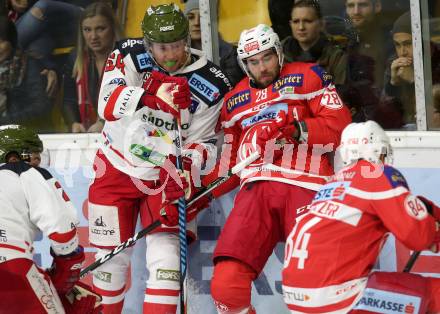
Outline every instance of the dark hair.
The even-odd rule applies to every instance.
[[[15,24],[11,21],[5,16],[0,16],[0,39],[3,40],[10,42],[13,49],[15,50],[17,46],[17,33],[16,29]]]
[[[321,7],[320,6],[319,1],[315,0],[298,0],[293,2],[290,12],[290,14],[296,8],[301,8],[305,7],[308,8],[312,8],[315,12],[315,13],[318,18],[318,19],[322,19]]]

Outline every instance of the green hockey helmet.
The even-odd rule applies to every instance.
[[[156,43],[171,43],[188,38],[189,32],[189,24],[188,20],[184,14],[176,4],[172,3],[171,4],[167,4],[149,7],[146,12],[141,25],[142,30],[145,40]]]
[[[26,127],[19,125],[5,125],[0,127],[0,162],[6,162],[6,158],[8,154],[14,152],[18,154],[22,160],[29,161],[31,153],[41,153],[43,150],[43,144],[38,135],[32,130]]]

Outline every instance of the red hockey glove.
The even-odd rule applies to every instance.
[[[78,246],[77,251],[68,255],[64,256],[57,256],[51,249],[50,253],[53,258],[53,262],[51,268],[47,271],[59,295],[66,295],[79,280],[80,273],[83,262],[85,258],[82,246]]]
[[[440,207],[439,207],[434,203],[430,200],[426,198],[423,196],[417,196],[417,198],[423,202],[427,209],[430,214],[438,221],[440,221]]]
[[[61,300],[64,308],[67,314],[97,314],[101,313],[102,309],[101,300],[102,302],[102,297],[98,294],[89,286],[81,282],[77,282],[77,283],[67,295],[60,295]]]
[[[175,203],[172,204],[168,203],[161,209],[160,215],[160,219],[161,223],[168,226],[176,226],[178,223],[178,218],[179,214],[178,209],[178,205]],[[199,211],[209,206],[211,199],[209,196],[203,196],[192,205],[186,209],[186,220],[189,221],[193,220],[195,218]]]
[[[289,143],[295,143],[299,136],[299,131],[296,127],[293,120],[291,122],[285,111],[281,110],[277,115],[276,119],[265,121],[262,126],[257,136],[257,143],[263,153],[267,142],[271,140],[277,140],[282,139]]]
[[[192,160],[187,157],[182,157],[183,171],[178,171],[176,167],[177,158],[173,155],[169,155],[162,167],[160,168],[159,177],[160,182],[164,187],[165,202],[171,203],[183,196],[187,199],[191,198],[195,191],[194,181],[192,179],[191,174],[191,170]]]
[[[191,103],[191,95],[189,86],[186,78],[182,77],[175,77],[166,75],[157,71],[152,71],[150,77],[147,78],[143,85],[145,92],[141,99],[142,106],[143,105],[153,109],[157,109],[171,114],[178,119],[180,115],[180,110],[187,109]]]

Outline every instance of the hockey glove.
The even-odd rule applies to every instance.
[[[257,145],[264,153],[267,142],[273,140],[279,140],[283,142],[292,143],[296,143],[299,136],[299,131],[296,126],[293,120],[289,118],[285,111],[281,110],[278,114],[276,118],[272,120],[265,121],[259,131],[257,137]]]
[[[160,214],[160,218],[161,223],[167,226],[176,226],[178,223],[178,219],[179,213],[177,204],[173,203],[174,204],[167,203],[161,210]],[[186,221],[190,221],[194,219],[198,213],[200,211],[208,207],[211,200],[210,196],[203,196],[192,205],[186,209]]]
[[[164,199],[165,202],[171,203],[183,196],[187,199],[191,198],[195,191],[194,182],[191,177],[192,160],[187,157],[182,157],[183,171],[178,171],[176,166],[177,158],[173,155],[169,155],[160,169],[159,176],[160,183],[164,188],[163,192],[165,196]]]
[[[61,295],[60,298],[63,304],[65,310],[67,314],[97,314],[101,313],[102,307],[101,303],[102,297],[94,292],[91,287],[79,281],[72,289],[70,293],[66,295]]]
[[[85,258],[82,246],[78,246],[76,251],[68,255],[63,256],[61,255],[59,256],[54,253],[52,248],[50,252],[53,258],[53,262],[51,268],[47,271],[59,295],[66,295],[79,280],[82,264]]]
[[[175,77],[166,75],[157,71],[152,71],[150,76],[146,80],[143,85],[145,92],[140,101],[142,105],[154,109],[163,111],[172,114],[175,118],[180,118],[180,110],[187,109],[191,103],[191,95],[189,86],[186,78],[182,77]]]
[[[440,221],[440,207],[438,207],[435,203],[428,199],[423,196],[417,196],[417,198],[423,202],[427,209],[430,214],[438,221]]]

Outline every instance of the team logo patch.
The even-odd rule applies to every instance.
[[[361,299],[357,304],[355,308],[357,310],[363,310],[374,313],[418,313],[421,305],[421,301],[420,297],[393,292],[376,289],[372,288],[367,288],[364,293],[363,297]]]
[[[324,68],[318,65],[315,65],[311,67],[311,68],[320,78],[324,87],[332,83],[333,78],[332,75],[327,72],[326,71]]]
[[[335,182],[324,185],[316,194],[314,198],[314,201],[325,201],[334,199],[343,200],[346,194],[346,192],[349,187],[351,183],[350,181],[344,181],[340,182]]]
[[[141,70],[146,69],[150,69],[154,67],[154,63],[148,53],[141,53],[143,54],[139,54],[136,56],[138,63],[139,67]]]
[[[273,92],[276,92],[287,87],[299,87],[303,85],[303,82],[304,74],[300,73],[296,74],[292,74],[285,76],[281,77],[273,84],[272,89]]]
[[[212,102],[216,100],[219,97],[220,93],[218,88],[199,75],[195,73],[193,73],[188,81],[188,82],[190,86],[191,87],[196,90],[201,94],[207,99]]]
[[[259,122],[267,120],[273,120],[277,118],[279,112],[281,111],[288,112],[288,105],[285,103],[280,103],[266,108],[262,110],[255,115],[249,118],[245,119],[241,122],[243,128],[245,128]]]
[[[405,179],[401,173],[397,170],[391,167],[385,165],[384,170],[384,174],[393,188],[395,188],[399,186],[402,186],[408,189],[408,185]]]
[[[111,85],[127,86],[126,85],[126,81],[122,78],[116,78],[112,79],[109,83]]]
[[[258,50],[259,48],[259,46],[258,41],[255,41],[245,44],[244,48],[245,52],[249,52],[254,50]]]
[[[407,212],[410,216],[418,220],[422,220],[426,218],[428,214],[426,207],[423,202],[419,200],[415,195],[409,194],[406,198],[404,202],[404,205]]]
[[[234,95],[227,100],[226,104],[227,112],[229,113],[235,109],[249,103],[251,100],[250,92],[249,90],[245,90]]]

